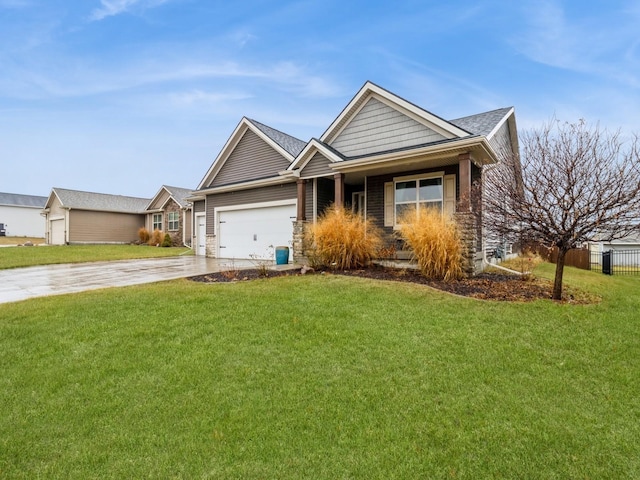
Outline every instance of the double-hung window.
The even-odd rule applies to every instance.
[[[169,212],[168,215],[168,230],[171,231],[175,231],[179,229],[179,212]]]
[[[395,224],[405,211],[410,210],[416,210],[419,212],[426,209],[434,209],[442,213],[443,205],[443,179],[441,175],[436,177],[420,178],[404,178],[395,181]]]
[[[162,230],[163,228],[162,214],[160,213],[155,213],[157,214],[153,214],[153,223],[152,221],[153,226],[153,230]]]

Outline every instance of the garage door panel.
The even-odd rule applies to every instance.
[[[223,258],[251,258],[274,259],[274,247],[282,245],[290,245],[293,234],[293,221],[295,220],[296,210],[295,204],[287,205],[271,206],[223,211],[218,212],[219,229],[218,233],[219,239],[219,256]]]

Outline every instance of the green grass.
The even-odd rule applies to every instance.
[[[165,248],[151,247],[144,245],[66,245],[60,246],[14,247],[0,248],[0,269],[24,267],[39,265],[101,261],[106,261],[174,256],[191,252],[187,247]]]
[[[284,277],[238,284],[196,284],[185,280],[39,299],[4,305],[0,313],[0,478],[222,478],[229,479],[320,478],[388,479],[393,478],[503,478],[550,479],[640,478],[640,359],[639,278],[614,278],[567,268],[567,284],[603,295],[599,304],[578,306],[541,301],[523,305],[462,299],[419,286],[330,275]],[[551,277],[553,265],[541,265],[536,274]]]

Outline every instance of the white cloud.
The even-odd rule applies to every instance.
[[[197,89],[185,92],[175,93],[169,95],[174,104],[181,106],[190,106],[196,104],[216,104],[231,101],[250,99],[254,96],[248,93],[236,92],[225,93],[221,92],[208,92]]]
[[[98,21],[108,17],[117,15],[128,12],[135,7],[142,9],[154,8],[171,0],[100,0],[102,7],[100,8],[94,9],[90,15],[89,19],[93,21]]]
[[[608,78],[632,87],[640,86],[640,61],[636,53],[637,43],[637,16],[631,15],[627,12],[613,9],[603,10],[600,16],[586,16],[582,18],[567,15],[561,3],[555,0],[537,1],[525,12],[527,22],[512,41],[516,49],[535,62],[566,70]],[[608,21],[602,21],[602,16],[609,16]],[[616,29],[611,28],[611,24],[616,24]]]

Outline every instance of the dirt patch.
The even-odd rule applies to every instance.
[[[552,299],[552,283],[546,280],[535,278],[524,280],[519,276],[500,273],[483,273],[471,278],[449,282],[430,280],[421,275],[418,271],[411,269],[398,269],[382,267],[372,267],[356,270],[341,270],[310,272],[305,274],[340,275],[421,284],[457,295],[486,300],[526,302],[541,299]],[[232,270],[191,277],[190,280],[200,282],[213,283],[240,282],[284,276],[301,276],[300,270],[279,271],[251,269],[249,270]],[[564,303],[584,304],[597,302],[598,300],[580,292],[565,290]]]

